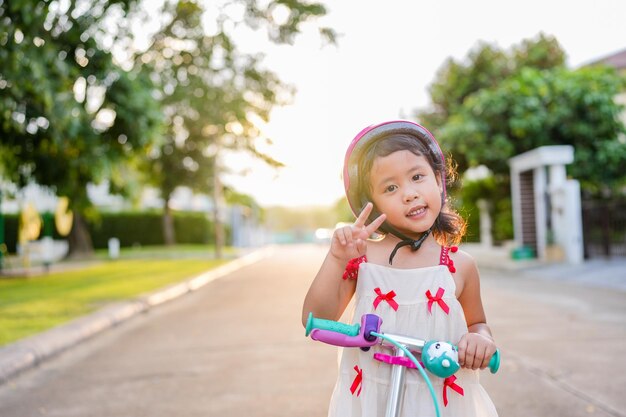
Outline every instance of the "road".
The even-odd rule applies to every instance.
[[[252,416],[261,417],[324,416],[336,373],[336,349],[306,339],[299,319],[302,299],[327,250],[323,246],[304,245],[278,247],[271,256],[211,283],[199,290],[151,310],[89,340],[0,387],[0,417],[60,416],[151,416]],[[484,372],[483,383],[503,417],[549,416],[554,417],[626,416],[626,398],[623,394],[626,378],[626,292],[523,277],[515,273],[484,270],[482,274],[483,298],[489,321],[503,356],[502,369],[495,375]]]

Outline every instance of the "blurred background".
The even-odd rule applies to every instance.
[[[470,221],[467,241],[514,247],[515,232],[509,159],[542,146],[572,145],[575,160],[567,165],[567,178],[579,181],[586,260],[595,256],[626,256],[625,186],[626,146],[624,120],[626,53],[625,3],[617,0],[583,1],[472,2],[358,1],[324,2],[239,0],[225,1],[7,1],[0,1],[0,265],[6,271],[20,266],[87,258],[100,249],[113,257],[121,247],[208,245],[218,258],[225,247],[248,248],[273,243],[326,242],[336,224],[353,220],[343,195],[341,173],[344,151],[354,135],[365,126],[389,119],[411,119],[430,129],[457,164],[459,179],[450,185],[453,205]],[[549,223],[543,243],[554,240]],[[536,244],[527,256],[538,256]]]

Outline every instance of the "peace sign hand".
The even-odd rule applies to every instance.
[[[368,225],[364,224],[373,210],[373,204],[368,202],[357,218],[354,224],[336,229],[332,237],[330,252],[335,258],[343,262],[347,262],[351,259],[359,257],[365,254],[367,245],[366,241],[380,226],[385,220],[386,216],[383,213]]]

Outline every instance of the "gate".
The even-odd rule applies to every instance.
[[[529,170],[520,173],[519,179],[520,183],[521,228],[521,239],[524,246],[532,248],[533,251],[536,255],[538,252],[536,219],[536,212],[534,190],[534,170]]]
[[[626,257],[626,201],[587,200],[582,202],[583,235],[584,247],[584,254],[586,259],[602,257]]]

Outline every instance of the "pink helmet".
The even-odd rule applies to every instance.
[[[379,140],[395,134],[402,134],[412,136],[418,141],[422,143],[432,154],[433,159],[441,159],[441,169],[436,170],[441,177],[443,191],[442,194],[442,202],[445,201],[446,195],[445,160],[444,156],[435,138],[426,128],[412,121],[400,120],[395,120],[369,126],[359,132],[349,145],[345,156],[343,170],[343,178],[346,195],[352,211],[356,217],[362,209],[365,203],[362,192],[357,185],[359,176],[363,174],[359,172],[359,155],[371,148],[371,146]]]

